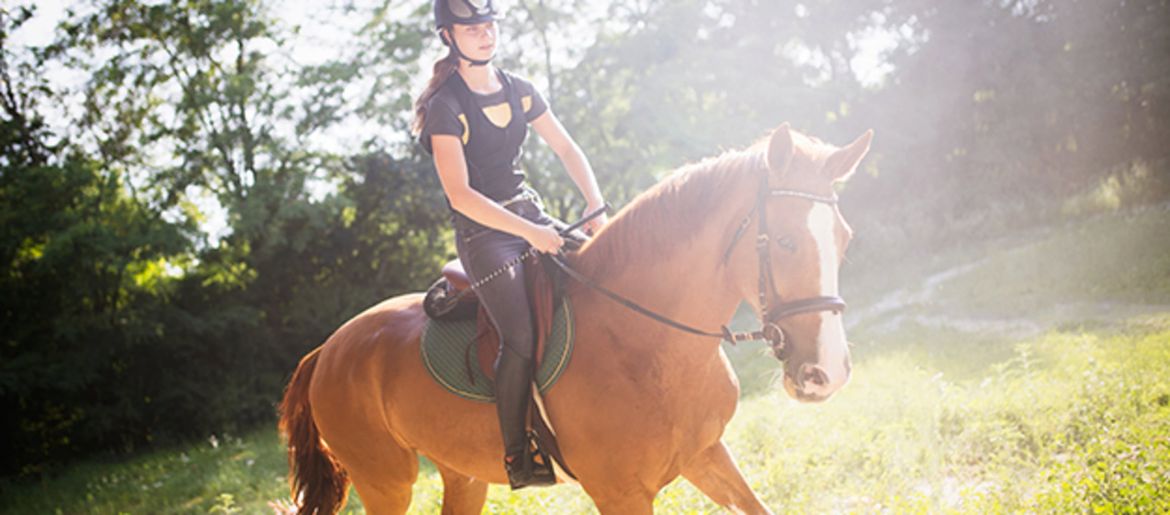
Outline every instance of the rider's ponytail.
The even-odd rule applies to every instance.
[[[432,76],[426,87],[414,103],[415,117],[412,123],[412,133],[417,136],[421,133],[425,121],[427,106],[430,100],[434,96],[445,81],[458,70],[459,58],[452,49],[445,57],[435,62]]]

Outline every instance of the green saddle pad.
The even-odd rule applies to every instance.
[[[453,321],[428,320],[423,332],[421,347],[421,354],[426,369],[437,382],[449,391],[466,399],[483,402],[494,402],[495,398],[491,381],[482,371],[474,348],[468,353],[468,345],[474,345],[473,339],[476,333],[476,319]],[[539,391],[543,393],[556,382],[567,365],[572,353],[574,334],[574,321],[569,300],[565,298],[555,312],[550,335],[547,339],[542,360],[537,369],[536,381]],[[468,377],[468,356],[474,381]]]

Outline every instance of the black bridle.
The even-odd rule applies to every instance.
[[[756,245],[759,265],[758,284],[761,329],[745,333],[731,333],[728,341],[763,340],[767,341],[779,359],[786,360],[788,351],[785,333],[779,326],[780,320],[801,314],[823,311],[843,312],[846,307],[845,301],[840,296],[822,296],[772,304],[768,298],[780,298],[775,287],[770,258],[771,236],[768,227],[766,212],[767,203],[770,198],[785,197],[802,199],[835,207],[838,202],[836,195],[822,196],[800,191],[770,188],[766,167],[758,189],[756,204],[739,225],[723,257],[723,264],[726,264],[737,243],[754,218],[758,219]]]
[[[756,241],[760,274],[758,279],[761,326],[759,330],[747,332],[733,332],[725,325],[717,332],[704,331],[673,320],[654,312],[603,286],[573,269],[564,262],[560,255],[550,255],[551,260],[572,278],[641,314],[685,332],[702,336],[719,337],[733,344],[741,341],[766,340],[777,358],[783,361],[788,357],[789,351],[785,334],[778,324],[781,320],[801,314],[824,311],[843,312],[846,306],[845,302],[840,296],[821,296],[785,302],[769,303],[769,297],[778,298],[771,269],[770,249],[771,239],[767,226],[766,206],[769,199],[780,197],[797,198],[833,206],[838,202],[836,196],[827,197],[799,191],[771,188],[765,166],[755,205],[739,225],[723,256],[723,266],[753,219],[758,218],[758,231]],[[591,218],[600,214],[600,210],[586,218]]]

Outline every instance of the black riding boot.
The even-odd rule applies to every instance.
[[[533,367],[532,361],[512,351],[505,344],[496,364],[495,391],[498,415],[505,448],[505,466],[511,487],[514,490],[529,486],[541,486],[555,484],[555,475],[547,462],[543,463],[533,460],[533,446],[526,430],[526,417],[530,402]]]

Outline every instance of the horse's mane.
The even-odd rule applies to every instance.
[[[731,198],[730,191],[741,178],[749,174],[754,176],[764,165],[764,141],[742,150],[731,150],[720,155],[681,167],[640,195],[624,208],[582,249],[575,262],[582,272],[593,277],[601,277],[613,273],[644,256],[667,253],[680,245],[688,243],[717,210],[728,209]]]

